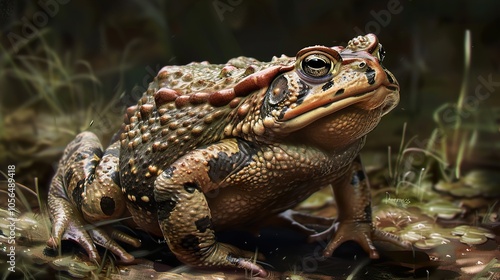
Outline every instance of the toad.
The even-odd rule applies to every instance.
[[[122,248],[116,240],[138,246],[140,241],[116,229],[88,225],[131,216],[135,226],[153,234],[164,237],[169,247],[179,260],[192,266],[248,269],[260,276],[266,276],[268,272],[250,259],[254,254],[216,240],[216,231],[258,224],[268,217],[292,208],[323,187],[332,186],[339,210],[338,224],[319,235],[332,237],[323,252],[328,257],[343,242],[350,240],[358,242],[371,258],[378,258],[378,253],[372,242],[373,237],[400,244],[398,239],[373,228],[369,186],[358,155],[365,142],[366,135],[377,126],[381,118],[395,107],[399,100],[399,86],[395,78],[382,64],[385,53],[376,36],[370,34],[354,38],[344,47],[311,46],[300,50],[295,57],[274,57],[269,63],[246,57],[237,57],[220,66],[204,62],[178,66],[167,66],[161,69],[137,104],[127,109],[118,138],[105,151],[94,133],[82,132],[66,148],[49,190],[48,204],[53,227],[48,245],[58,247],[62,239],[72,239],[81,245],[92,259],[99,259],[96,244],[105,247],[127,263],[135,258]]]

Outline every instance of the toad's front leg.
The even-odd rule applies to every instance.
[[[242,140],[228,139],[201,149],[195,150],[183,156],[159,175],[155,182],[155,198],[158,209],[159,224],[163,234],[170,248],[180,261],[190,265],[204,267],[222,267],[246,269],[251,271],[264,278],[268,273],[249,259],[255,254],[243,251],[233,246],[216,241],[212,223],[211,212],[204,193],[220,187],[220,183],[224,178],[248,164],[253,159],[244,151],[247,144]]]
[[[55,248],[59,246],[61,239],[71,239],[80,244],[86,250],[91,260],[100,260],[95,243],[108,249],[125,262],[132,262],[135,258],[129,254],[117,243],[113,239],[119,240],[137,247],[140,241],[114,229],[106,230],[90,224],[105,220],[111,220],[120,218],[125,208],[125,204],[116,178],[118,178],[116,166],[118,161],[119,148],[118,143],[110,146],[104,154],[99,140],[92,132],[82,132],[69,144],[65,150],[56,174],[49,188],[48,203],[50,217],[53,224],[51,238],[46,242],[49,246]]]
[[[359,156],[352,163],[351,170],[346,175],[340,183],[333,185],[334,193],[338,208],[338,224],[334,224],[331,228],[322,233],[311,237],[312,240],[322,239],[328,236],[334,236],[329,242],[323,253],[327,257],[331,256],[334,250],[343,243],[350,240],[356,242],[369,254],[370,258],[375,259],[379,257],[379,253],[373,244],[373,239],[389,242],[401,247],[408,247],[409,244],[402,241],[397,236],[375,229],[372,222],[371,195],[368,181]]]

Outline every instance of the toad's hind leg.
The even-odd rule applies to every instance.
[[[101,145],[95,134],[88,132],[82,132],[67,147],[59,164],[58,169],[49,189],[48,204],[50,217],[53,223],[52,230],[52,235],[47,244],[52,247],[58,247],[61,239],[72,239],[82,246],[93,260],[100,260],[95,244],[100,245],[110,250],[122,260],[127,263],[135,259],[116,243],[110,236],[116,239],[135,246],[140,245],[138,240],[115,230],[110,228],[110,234],[102,228],[88,225],[88,222],[94,223],[103,220],[115,219],[121,216],[125,208],[125,204],[117,180],[118,146],[115,144],[109,147],[103,155]]]
[[[220,183],[228,175],[237,171],[252,160],[251,156],[245,151],[247,147],[243,140],[229,139],[209,146],[203,149],[195,150],[182,157],[159,175],[155,182],[155,199],[157,204],[159,224],[172,252],[176,255],[178,259],[189,265],[207,267],[241,268],[249,270],[261,276],[266,276],[267,272],[258,265],[254,264],[250,259],[254,254],[250,252],[246,252],[228,244],[217,242],[215,238],[215,233],[213,229],[211,212],[204,193],[219,187]]]

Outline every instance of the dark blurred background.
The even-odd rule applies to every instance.
[[[456,102],[464,79],[464,39],[467,28],[471,33],[472,57],[468,79],[468,93],[474,95],[478,87],[482,87],[480,96],[470,100],[470,108],[500,105],[500,38],[500,2],[493,0],[468,1],[464,0],[431,1],[399,0],[369,1],[298,1],[228,0],[150,1],[130,0],[112,1],[42,0],[38,1],[0,0],[1,51],[0,56],[0,151],[2,164],[17,163],[27,177],[42,177],[45,183],[64,146],[77,132],[92,126],[106,140],[119,126],[123,108],[134,101],[162,66],[207,60],[212,63],[223,63],[233,57],[243,55],[265,60],[283,54],[294,56],[297,51],[308,45],[343,45],[350,39],[362,33],[375,33],[386,50],[385,66],[394,73],[401,85],[401,103],[379,126],[369,139],[368,147],[385,149],[389,145],[399,145],[403,123],[407,122],[407,135],[428,135],[436,125],[432,120],[433,112],[445,102]]]

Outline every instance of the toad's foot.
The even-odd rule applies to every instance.
[[[223,266],[227,266],[229,265],[238,267],[251,272],[252,277],[260,277],[265,278],[270,274],[259,265],[255,263],[255,259],[263,260],[264,258],[262,254],[255,254],[251,252],[238,249],[239,248],[223,243],[216,243],[215,245],[216,251],[211,254],[208,259],[217,263],[221,263],[228,262]],[[223,260],[219,257],[226,258]]]
[[[99,254],[97,250],[96,244],[101,246],[111,251],[115,255],[120,258],[121,262],[128,263],[134,261],[134,257],[128,253],[119,245],[114,241],[117,240],[135,247],[140,247],[140,241],[118,230],[110,228],[98,228],[91,225],[86,225],[78,219],[73,219],[68,221],[63,235],[61,237],[60,233],[54,232],[50,239],[47,241],[47,245],[52,248],[59,248],[61,240],[71,240],[76,242],[84,248],[90,259],[99,262],[100,258]]]
[[[343,243],[347,241],[355,241],[369,254],[370,259],[375,259],[379,258],[379,253],[373,244],[373,240],[387,242],[403,248],[407,248],[411,245],[397,236],[389,233],[384,232],[374,228],[371,223],[363,222],[342,222],[333,224],[330,228],[325,231],[315,235],[311,235],[309,239],[311,241],[316,241],[328,239],[328,237],[332,236],[323,253],[324,257],[330,257],[335,249],[336,249]]]

